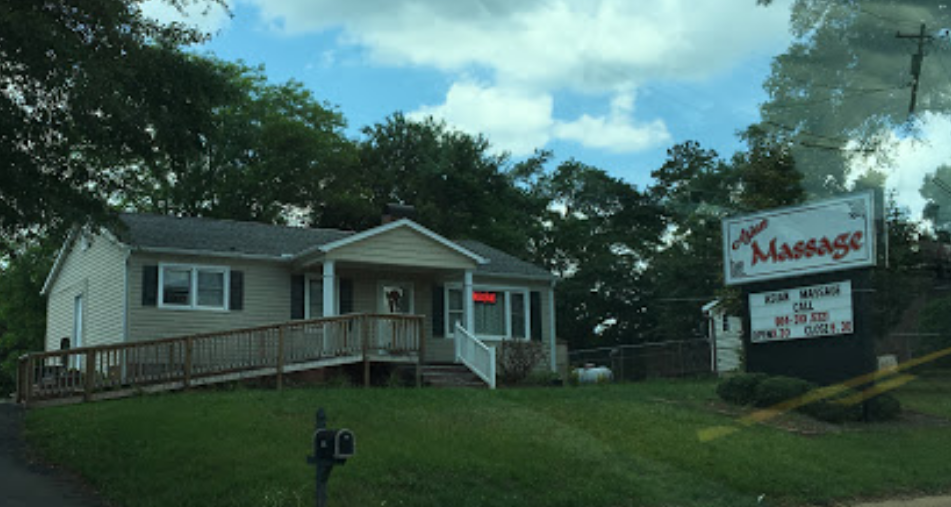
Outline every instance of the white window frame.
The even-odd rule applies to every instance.
[[[506,339],[515,339],[527,341],[531,340],[530,288],[521,286],[487,285],[473,284],[472,292],[505,292],[505,335],[488,335],[480,334],[473,330],[471,331],[481,339],[492,341],[500,341]],[[518,293],[523,294],[523,313],[525,324],[525,337],[517,338],[512,335],[511,307],[512,301],[511,294]],[[444,299],[444,310],[447,317],[449,313],[449,290],[459,290],[463,292],[463,309],[468,308],[462,284],[457,283],[445,284]],[[445,318],[445,336],[453,336],[454,331],[451,327],[450,318]]]
[[[394,285],[403,286],[409,289],[409,307],[407,315],[413,315],[415,312],[415,285],[412,281],[406,280],[378,280],[375,299],[377,300],[377,307],[380,314],[389,314],[388,310],[385,305],[385,297],[383,293],[383,286]]]
[[[230,307],[230,267],[224,266],[172,263],[159,263],[158,290],[158,307],[166,309],[211,311],[228,312]],[[175,269],[190,270],[191,274],[190,278],[189,299],[189,304],[172,304],[164,302],[164,283],[165,269]],[[223,297],[221,306],[198,305],[198,272],[211,272],[223,274]]]

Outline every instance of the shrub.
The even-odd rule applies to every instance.
[[[754,395],[753,404],[758,407],[769,407],[792,399],[802,395],[816,388],[814,384],[804,380],[796,378],[781,376],[775,376],[766,378],[756,386]]]
[[[537,365],[547,358],[547,351],[541,342],[523,340],[507,339],[502,341],[497,351],[499,375],[503,383],[509,385],[516,385],[522,383],[535,369]]]
[[[523,381],[528,385],[545,387],[558,386],[562,386],[564,382],[557,373],[545,370],[547,371],[534,371]]]
[[[798,411],[815,419],[826,422],[837,424],[848,422],[852,422],[861,420],[862,414],[861,405],[846,405],[827,400],[821,400],[799,408]]]
[[[767,374],[759,373],[743,373],[728,377],[721,381],[717,388],[717,393],[720,398],[726,402],[738,405],[747,405],[753,402],[754,397],[757,386],[764,380],[768,378]]]
[[[900,415],[902,411],[900,401],[890,394],[881,394],[873,398],[867,400],[868,412],[869,419],[873,421],[889,421],[897,419]]]

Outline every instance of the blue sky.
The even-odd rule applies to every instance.
[[[766,98],[761,85],[769,70],[770,60],[789,44],[788,2],[778,2],[769,8],[757,7],[755,0],[659,0],[647,2],[620,0],[415,0],[407,3],[382,0],[232,0],[232,19],[218,12],[186,19],[218,34],[203,48],[224,59],[264,65],[271,81],[297,80],[343,113],[349,122],[349,135],[359,136],[359,129],[399,110],[413,117],[432,115],[464,131],[485,134],[498,150],[509,151],[517,160],[538,148],[553,150],[557,160],[576,158],[640,186],[649,184],[649,173],[663,162],[668,147],[692,139],[727,156],[740,147],[734,133],[758,119],[757,105]],[[153,2],[145,4],[146,13],[165,20],[175,17],[168,7]]]

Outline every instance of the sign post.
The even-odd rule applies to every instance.
[[[873,371],[875,363],[871,315],[873,290],[870,273],[876,261],[875,205],[872,193],[868,192],[725,219],[723,225],[725,284],[742,286],[744,308],[744,347],[748,371],[796,377],[822,384],[830,384]]]

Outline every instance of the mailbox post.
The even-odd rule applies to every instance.
[[[327,484],[334,465],[344,465],[347,459],[355,455],[355,438],[352,432],[346,429],[327,429],[326,424],[326,415],[322,407],[317,411],[316,420],[316,428],[313,439],[313,455],[308,457],[307,463],[316,466],[316,507],[327,507]]]

